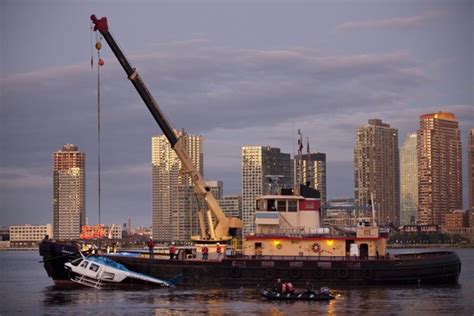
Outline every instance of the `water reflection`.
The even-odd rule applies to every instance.
[[[337,298],[328,302],[288,301],[268,301],[260,297],[259,289],[255,288],[238,289],[226,288],[177,288],[173,289],[153,288],[137,290],[130,289],[124,290],[99,290],[86,288],[78,289],[65,289],[52,286],[44,289],[43,303],[45,307],[51,307],[56,311],[66,310],[70,308],[97,313],[116,313],[120,314],[126,311],[136,313],[153,313],[157,315],[171,315],[191,314],[221,315],[238,314],[263,315],[338,314],[353,313],[358,314],[371,313],[376,314],[391,311],[395,314],[411,314],[418,310],[432,314],[464,314],[467,310],[461,305],[457,304],[461,296],[461,285],[430,287],[425,286],[373,287],[356,287],[334,288],[333,293]]]
[[[140,315],[190,315],[302,315],[333,314],[337,315],[352,314],[384,315],[388,314],[405,315],[471,315],[474,308],[473,300],[474,286],[474,249],[457,249],[462,259],[463,265],[460,277],[460,285],[448,286],[378,286],[368,287],[330,286],[336,295],[336,299],[329,302],[300,302],[268,301],[261,299],[258,288],[179,288],[172,289],[150,288],[128,288],[117,290],[98,290],[90,288],[68,288],[52,286],[52,281],[38,262],[40,258],[37,252],[0,252],[0,261],[2,265],[2,274],[0,285],[3,290],[0,296],[0,315],[16,314],[23,315],[62,315],[66,314],[121,315],[127,314]]]
[[[47,287],[44,292],[43,304],[46,306],[67,305],[73,303],[73,296],[71,295],[71,291],[69,291],[58,289],[53,286],[49,287]]]

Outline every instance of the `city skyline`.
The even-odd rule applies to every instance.
[[[203,2],[190,4],[120,2],[113,6],[106,2],[86,3],[73,1],[67,4],[52,2],[45,3],[26,0],[21,2],[7,1],[0,3],[5,26],[2,30],[2,99],[0,133],[2,156],[0,171],[2,225],[52,222],[50,153],[65,143],[75,143],[87,156],[86,212],[90,223],[97,223],[96,68],[90,70],[91,35],[89,31],[89,15],[107,16],[111,30],[174,126],[205,137],[205,178],[223,180],[225,195],[239,193],[241,184],[240,151],[242,146],[259,145],[281,148],[282,152],[295,153],[295,130],[301,129],[309,139],[312,152],[326,152],[328,199],[340,196],[353,196],[352,152],[355,142],[354,130],[372,117],[380,118],[399,130],[400,139],[417,129],[419,115],[441,111],[452,112],[459,118],[463,148],[463,168],[466,166],[468,130],[473,127],[474,118],[472,89],[473,49],[472,45],[473,11],[471,1],[416,1],[404,4],[363,2],[349,3],[318,2],[314,4],[281,2],[270,5],[264,2],[220,4]],[[151,183],[149,138],[160,131],[104,42],[101,54],[106,64],[101,68],[102,88],[102,223],[123,222],[131,216],[137,225],[151,225]],[[467,171],[463,169],[463,183],[467,191]]]

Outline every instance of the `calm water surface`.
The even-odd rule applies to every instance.
[[[20,314],[25,315],[120,315],[124,314],[141,315],[237,315],[312,315],[323,314],[348,315],[474,315],[474,249],[455,249],[462,261],[462,271],[458,285],[429,287],[421,286],[332,287],[338,297],[330,302],[270,302],[261,299],[258,290],[251,288],[240,289],[200,288],[189,288],[130,290],[65,289],[55,287],[40,263],[41,258],[37,251],[13,252],[0,252],[1,275],[0,280],[0,315]]]

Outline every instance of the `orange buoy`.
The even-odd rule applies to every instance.
[[[99,58],[98,63],[100,66],[103,66],[105,62],[104,61],[102,58]]]
[[[99,50],[103,47],[102,46],[101,42],[96,42],[95,46],[97,50]]]

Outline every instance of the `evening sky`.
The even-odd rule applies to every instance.
[[[97,223],[97,68],[90,69],[91,50],[97,62],[96,52],[91,46],[90,15],[107,16],[111,31],[175,128],[204,136],[204,170],[206,180],[223,180],[225,194],[236,194],[241,192],[241,147],[245,145],[269,145],[294,154],[295,133],[299,128],[309,140],[311,151],[326,152],[328,167],[327,181],[329,198],[353,195],[353,152],[356,128],[367,123],[369,118],[379,118],[399,130],[400,146],[407,133],[416,131],[420,114],[442,111],[454,112],[460,123],[465,158],[468,128],[474,128],[473,63],[474,1],[65,1],[1,0],[0,4],[1,24],[1,106],[0,225],[52,223],[52,154],[68,142],[77,145],[87,156],[86,207],[89,223]],[[106,64],[101,68],[102,154],[102,222],[120,224],[132,217],[132,225],[151,225],[151,137],[161,132],[104,41],[101,53]]]

